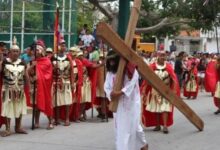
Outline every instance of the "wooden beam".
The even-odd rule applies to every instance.
[[[131,47],[133,40],[137,23],[139,15],[140,8],[141,6],[142,0],[135,0],[131,11],[131,15],[129,19],[128,27],[125,38],[125,43],[130,47]],[[119,64],[119,65],[116,76],[116,81],[114,87],[113,86],[114,91],[118,91],[122,89],[122,87],[124,76],[124,69],[126,65],[126,60],[123,59],[125,58],[121,58]],[[116,112],[117,111],[117,107],[118,105],[119,99],[112,99],[112,101],[110,103],[109,108],[112,112]]]
[[[134,52],[117,34],[112,30],[110,26],[105,23],[100,23],[97,27],[97,35],[100,37],[114,49],[118,54],[134,64],[137,65],[138,72],[141,74],[144,79],[148,81],[148,83],[152,85],[153,89],[154,88],[164,97],[172,104],[181,112],[185,115],[188,120],[193,124],[201,131],[202,131],[204,127],[204,123],[203,122],[197,114],[179,97],[170,90],[170,88],[164,84],[162,80],[153,72],[143,60],[143,59]]]

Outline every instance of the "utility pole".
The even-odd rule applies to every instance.
[[[219,41],[218,36],[218,19],[216,16],[215,21],[215,31],[216,37],[217,51],[218,55],[219,53],[219,43],[218,39]],[[213,7],[213,12],[215,13],[213,14],[217,16],[218,15],[217,12],[217,5],[215,5],[215,1],[214,0],[212,1]]]
[[[64,29],[65,21],[65,0],[63,0],[62,11],[62,32],[64,32],[65,28]],[[63,33],[63,35],[64,35],[64,34]]]
[[[120,36],[120,37],[124,39],[125,37],[125,36],[127,29],[129,19],[130,13],[130,0],[120,0],[119,3],[119,10],[118,25],[118,33]]]
[[[69,3],[69,14],[68,27],[68,50],[70,48],[71,44],[71,32],[72,34],[71,29],[71,24],[72,20],[71,22],[72,14],[72,0],[70,0]]]
[[[77,4],[76,0],[73,0],[72,5],[72,10],[74,10],[74,11],[71,19],[72,23],[71,29],[72,27],[71,31],[73,32],[73,37],[72,35],[73,39],[72,41],[74,45],[75,44],[77,43],[77,37],[78,39],[77,32]]]
[[[12,46],[13,32],[13,10],[14,4],[14,0],[11,0],[11,10],[10,23],[10,48]]]
[[[41,13],[43,14],[43,30],[53,31],[54,27],[54,10],[57,9],[53,7],[55,6],[53,6],[55,2],[53,1],[55,0],[43,0],[43,4],[44,3],[49,5],[43,5],[43,10],[46,11],[51,11],[49,12],[45,12]],[[53,40],[53,36],[46,34],[42,36],[44,37],[43,38],[45,43],[48,47],[52,47],[53,45],[52,46]]]
[[[21,50],[23,53],[24,49],[24,35],[25,21],[25,1],[23,0],[22,5],[22,24],[21,37]]]
[[[218,27],[216,23],[215,28],[216,37],[217,51],[218,55],[219,53],[219,42],[218,39],[219,41],[218,32]]]

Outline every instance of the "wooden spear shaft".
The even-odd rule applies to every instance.
[[[36,108],[36,81],[34,78],[33,92],[32,97],[33,103],[32,101],[33,105],[32,103],[33,106],[32,115],[32,130],[36,129],[35,128],[35,122]],[[36,47],[37,45],[35,44],[37,44],[35,40],[34,45],[34,56],[35,58],[34,58],[36,62]],[[34,77],[35,75],[37,79],[36,69],[36,65],[35,63],[34,70]]]
[[[139,15],[140,8],[141,6],[142,0],[135,0],[131,11],[131,15],[129,20],[128,27],[125,38],[125,43],[129,46],[131,47],[133,40],[133,39],[135,32],[136,27]],[[113,89],[114,91],[118,91],[122,89],[122,87],[124,76],[124,69],[127,63],[125,59],[121,57],[118,68],[116,77],[116,81],[114,86]],[[116,99],[112,99],[110,103],[109,108],[112,112],[116,112],[118,106],[119,100],[117,97]]]

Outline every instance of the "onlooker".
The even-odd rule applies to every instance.
[[[173,40],[170,46],[170,51],[171,53],[176,51],[176,46],[174,42]]]
[[[30,46],[26,48],[24,53],[23,54],[22,56],[21,54],[21,60],[25,62],[27,64],[32,60],[33,54],[32,47],[33,47],[31,44]]]
[[[162,41],[159,45],[159,50],[163,51],[164,49],[164,43]]]
[[[50,58],[53,56],[53,52],[52,48],[48,47],[46,50],[46,55],[49,59]]]
[[[0,52],[2,55],[0,57],[5,57],[5,54],[7,50],[6,45],[6,43],[2,42],[0,42]],[[3,60],[3,58],[0,58],[0,60]]]
[[[182,82],[183,68],[182,60],[185,53],[186,52],[180,52],[178,56],[177,57],[176,62],[175,60],[175,65],[174,69],[177,76],[180,88],[182,87]]]
[[[85,24],[84,25],[80,32],[79,36],[79,40],[81,40],[82,36],[86,34],[87,29],[88,31],[88,26],[89,25]]]
[[[81,41],[85,42],[84,43],[84,46],[89,47],[90,45],[95,39],[90,33],[89,30],[86,30],[86,34],[82,36]]]

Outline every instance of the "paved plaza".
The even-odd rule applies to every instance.
[[[108,123],[102,122],[94,117],[93,119],[89,118],[88,122],[78,123],[72,123],[70,127],[65,127],[61,125],[56,127],[54,130],[46,130],[47,123],[47,119],[45,117],[41,117],[41,128],[33,131],[30,129],[31,123],[31,115],[28,115],[23,118],[24,128],[28,130],[28,135],[13,135],[9,137],[4,138],[0,137],[0,150],[14,150],[12,149],[21,150],[50,150],[48,149],[57,150],[114,150],[114,141],[113,120],[110,118]],[[166,135],[161,132],[155,132],[150,128],[145,129],[146,136],[149,143],[149,150],[219,150],[219,143],[220,132],[219,128],[220,122],[220,115],[214,115],[213,113],[216,109],[213,104],[212,97],[207,93],[199,93],[197,100],[184,100],[203,120],[205,125],[204,132],[199,132],[177,109],[175,112],[174,125],[169,129],[170,133]],[[92,112],[88,112],[89,117]]]

